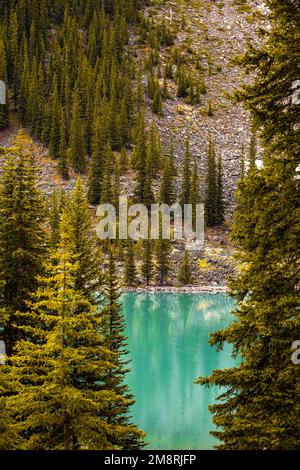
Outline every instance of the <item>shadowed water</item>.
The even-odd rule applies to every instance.
[[[123,310],[125,317],[132,369],[127,378],[127,382],[135,396],[136,403],[132,408],[133,422],[147,432],[148,449],[210,449],[218,442],[208,433],[213,427],[208,407],[218,394],[218,389],[208,389],[192,383],[199,376],[208,375],[213,369],[230,367],[235,363],[231,356],[231,348],[227,345],[222,352],[218,352],[208,344],[209,334],[228,325],[232,320],[231,311],[234,307],[234,301],[224,294],[127,293],[122,296]]]

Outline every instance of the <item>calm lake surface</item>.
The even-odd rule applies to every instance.
[[[213,426],[208,408],[209,404],[213,403],[220,389],[207,389],[192,382],[199,376],[208,375],[213,369],[230,367],[235,364],[231,356],[231,348],[227,344],[222,352],[218,352],[208,344],[209,334],[228,325],[232,320],[231,312],[234,307],[234,301],[224,294],[127,293],[122,296],[123,309],[127,326],[128,346],[130,351],[131,371],[128,375],[127,382],[135,396],[136,403],[132,408],[133,422],[141,427],[147,434],[148,448],[168,450],[189,449],[212,449],[214,444],[218,443],[209,433]]]

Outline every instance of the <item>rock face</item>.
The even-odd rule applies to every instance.
[[[227,216],[231,217],[234,209],[236,184],[240,174],[240,159],[243,144],[246,155],[250,137],[249,117],[241,105],[233,103],[230,96],[241,82],[241,70],[233,64],[232,59],[245,50],[247,37],[253,42],[257,42],[257,30],[260,23],[266,23],[267,10],[263,1],[247,1],[247,7],[242,8],[239,1],[228,0],[224,2],[192,0],[188,2],[169,1],[166,6],[161,5],[149,7],[146,11],[147,16],[158,22],[172,18],[175,27],[178,31],[174,46],[161,50],[161,61],[163,66],[175,46],[187,56],[186,68],[192,68],[193,57],[200,56],[202,70],[195,72],[198,77],[204,74],[207,93],[201,96],[201,103],[196,106],[190,106],[176,96],[176,88],[171,80],[167,83],[170,99],[164,101],[162,117],[154,116],[148,109],[147,118],[148,122],[155,120],[157,126],[161,131],[163,143],[167,146],[171,135],[174,139],[177,168],[181,168],[185,138],[189,135],[191,151],[197,158],[203,186],[205,181],[207,148],[210,133],[215,137],[217,151],[222,157],[224,168],[224,185]],[[207,116],[207,109],[210,101],[214,109],[213,116]]]

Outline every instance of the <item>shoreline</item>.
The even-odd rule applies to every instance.
[[[144,286],[139,287],[130,287],[121,289],[122,293],[165,293],[185,293],[189,294],[196,293],[209,293],[214,294],[225,293],[229,292],[227,286],[177,286],[179,287],[173,286],[150,286],[148,287]]]

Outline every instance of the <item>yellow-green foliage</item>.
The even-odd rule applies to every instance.
[[[208,260],[204,259],[198,261],[198,269],[201,271],[208,272],[213,270],[214,268],[209,262]]]

